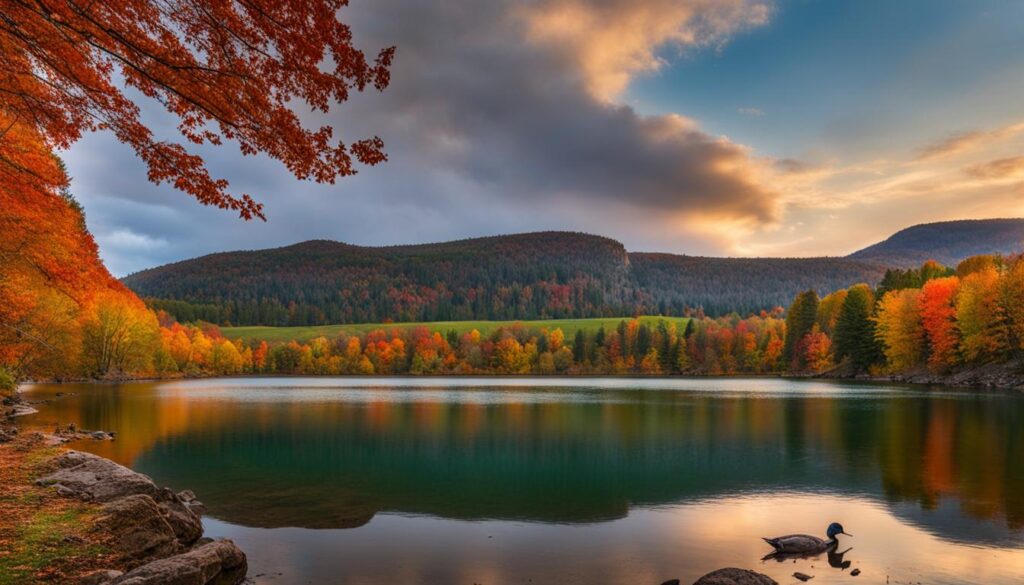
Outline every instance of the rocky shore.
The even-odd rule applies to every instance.
[[[1024,362],[1018,361],[1002,362],[960,369],[940,374],[931,372],[924,368],[902,373],[879,376],[855,375],[841,368],[811,377],[841,380],[860,380],[882,382],[892,382],[908,384],[945,386],[981,390],[1011,390],[1024,391]]]
[[[189,490],[177,493],[156,485],[150,478],[107,459],[87,453],[48,446],[69,438],[30,433],[20,436],[12,429],[1,429],[8,444],[0,445],[0,463],[4,468],[1,480],[9,490],[0,505],[0,582],[21,583],[49,582],[91,585],[234,585],[244,582],[248,568],[245,554],[232,541],[204,538],[201,520],[202,505]]]
[[[36,480],[36,485],[55,489],[58,495],[102,505],[93,528],[110,536],[108,541],[129,571],[100,570],[84,577],[82,582],[92,585],[151,585],[173,583],[205,585],[209,583],[226,584],[243,582],[247,568],[245,554],[228,540],[215,541],[202,538],[203,530],[201,520],[202,505],[191,492],[185,491],[176,494],[167,488],[159,488],[148,477],[101,457],[71,450],[56,457],[51,463],[57,469]]]

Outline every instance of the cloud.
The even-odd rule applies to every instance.
[[[528,4],[518,11],[526,19],[528,39],[545,44],[554,52],[565,53],[577,63],[592,94],[608,102],[618,96],[636,74],[655,72],[665,63],[658,55],[658,50],[666,46],[684,49],[721,44],[738,32],[751,27],[762,26],[768,22],[771,8],[764,2],[748,0],[650,0],[643,2],[628,0],[544,0]]]
[[[626,201],[634,205],[662,211],[695,207],[708,214],[771,222],[777,215],[777,194],[758,180],[764,163],[753,158],[746,147],[702,131],[694,121],[679,115],[645,116],[626,106],[607,101],[632,74],[652,69],[655,50],[667,44],[701,45],[723,40],[728,33],[765,20],[767,10],[760,4],[745,2],[605,2],[551,1],[526,4],[496,0],[477,10],[461,10],[461,3],[443,0],[427,3],[404,0],[375,1],[374,12],[403,14],[402,19],[375,19],[356,24],[355,28],[369,34],[368,45],[393,43],[402,47],[393,76],[395,82],[380,108],[358,112],[359,120],[378,126],[386,141],[398,135],[400,152],[391,158],[398,163],[430,152],[429,164],[459,173],[480,185],[482,193],[534,202],[567,197],[591,202]]]
[[[1024,156],[1016,156],[1012,157],[1002,158],[970,166],[963,170],[965,173],[973,177],[980,179],[993,179],[1016,178],[1024,175]]]
[[[989,130],[975,130],[952,134],[942,139],[927,145],[919,150],[916,160],[923,161],[951,156],[963,153],[1024,132],[1024,123],[1017,123]]]
[[[753,107],[740,107],[737,111],[741,114],[746,116],[753,117],[761,117],[765,114],[761,109]]]

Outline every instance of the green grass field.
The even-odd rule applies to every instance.
[[[222,327],[221,332],[230,339],[240,338],[246,340],[265,340],[269,342],[306,341],[322,336],[329,338],[336,336],[343,331],[353,334],[360,334],[379,329],[390,330],[396,328],[403,329],[424,326],[431,330],[446,333],[451,330],[461,333],[476,329],[486,336],[499,327],[520,323],[529,328],[545,327],[551,330],[561,327],[567,339],[571,339],[579,329],[594,331],[603,326],[608,330],[615,329],[620,321],[630,318],[615,317],[609,318],[575,319],[525,321],[463,321],[395,323],[388,324],[376,323],[294,327],[270,327],[264,326]],[[676,324],[677,329],[681,330],[685,327],[688,317],[671,317],[643,316],[638,319],[654,328],[661,319]]]

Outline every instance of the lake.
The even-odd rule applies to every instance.
[[[790,584],[794,570],[815,576],[812,583],[1024,583],[1024,395],[862,383],[760,378],[643,379],[457,378],[232,378],[123,384],[35,385],[24,394],[28,400],[52,399],[21,424],[48,428],[73,422],[82,428],[117,431],[116,442],[76,442],[73,447],[106,456],[151,476],[158,484],[193,490],[209,509],[204,522],[209,536],[233,538],[246,552],[255,583],[644,584],[679,578],[686,584],[716,567],[748,567]],[[836,554],[797,560],[760,560],[771,550],[759,537],[801,532],[822,535],[831,521],[841,522],[849,533]]]

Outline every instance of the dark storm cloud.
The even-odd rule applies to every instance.
[[[213,251],[278,246],[312,238],[328,238],[373,245],[414,242],[543,229],[579,229],[618,237],[634,247],[665,247],[666,241],[693,244],[700,238],[680,232],[649,236],[651,224],[670,214],[689,213],[765,224],[776,217],[777,195],[760,184],[761,165],[741,146],[701,131],[696,123],[681,116],[643,116],[593,89],[651,67],[649,54],[661,45],[716,42],[745,23],[746,0],[719,2],[601,2],[597,18],[585,19],[590,3],[560,2],[374,0],[345,9],[341,17],[352,24],[358,44],[371,53],[384,46],[398,46],[392,85],[384,94],[357,95],[331,116],[343,141],[379,134],[385,141],[390,161],[329,186],[298,182],[278,163],[262,157],[242,157],[230,146],[201,150],[215,175],[229,178],[233,193],[249,193],[265,203],[269,223],[242,222],[229,212],[203,207],[169,187],[148,184],[141,164],[124,148],[105,135],[90,136],[67,154],[76,192],[84,203],[106,261],[120,275],[156,264]],[[530,28],[536,9],[559,15],[563,7],[581,29],[570,39],[539,39]],[[154,124],[171,131],[174,122],[154,113]],[[622,43],[585,44],[585,39],[602,39],[611,35]],[[623,22],[640,23],[622,30],[606,27]]]
[[[407,0],[384,0],[364,9],[355,23],[370,47],[392,43],[401,47],[394,75],[395,82],[382,101],[358,116],[380,128],[386,141],[397,135],[401,143],[413,137],[416,157],[431,151],[436,163],[464,174],[502,194],[527,199],[542,199],[566,193],[597,201],[611,199],[660,210],[699,208],[704,212],[765,221],[773,218],[776,195],[760,187],[754,176],[755,166],[743,147],[699,131],[693,122],[679,116],[641,116],[629,107],[607,103],[587,87],[594,69],[581,64],[575,46],[528,42],[528,17],[515,2],[488,2],[486,8],[467,10],[462,2],[411,2]],[[614,12],[603,6],[604,18],[625,18],[630,11],[642,10],[631,3],[620,3]],[[380,13],[397,17],[380,19]]]

